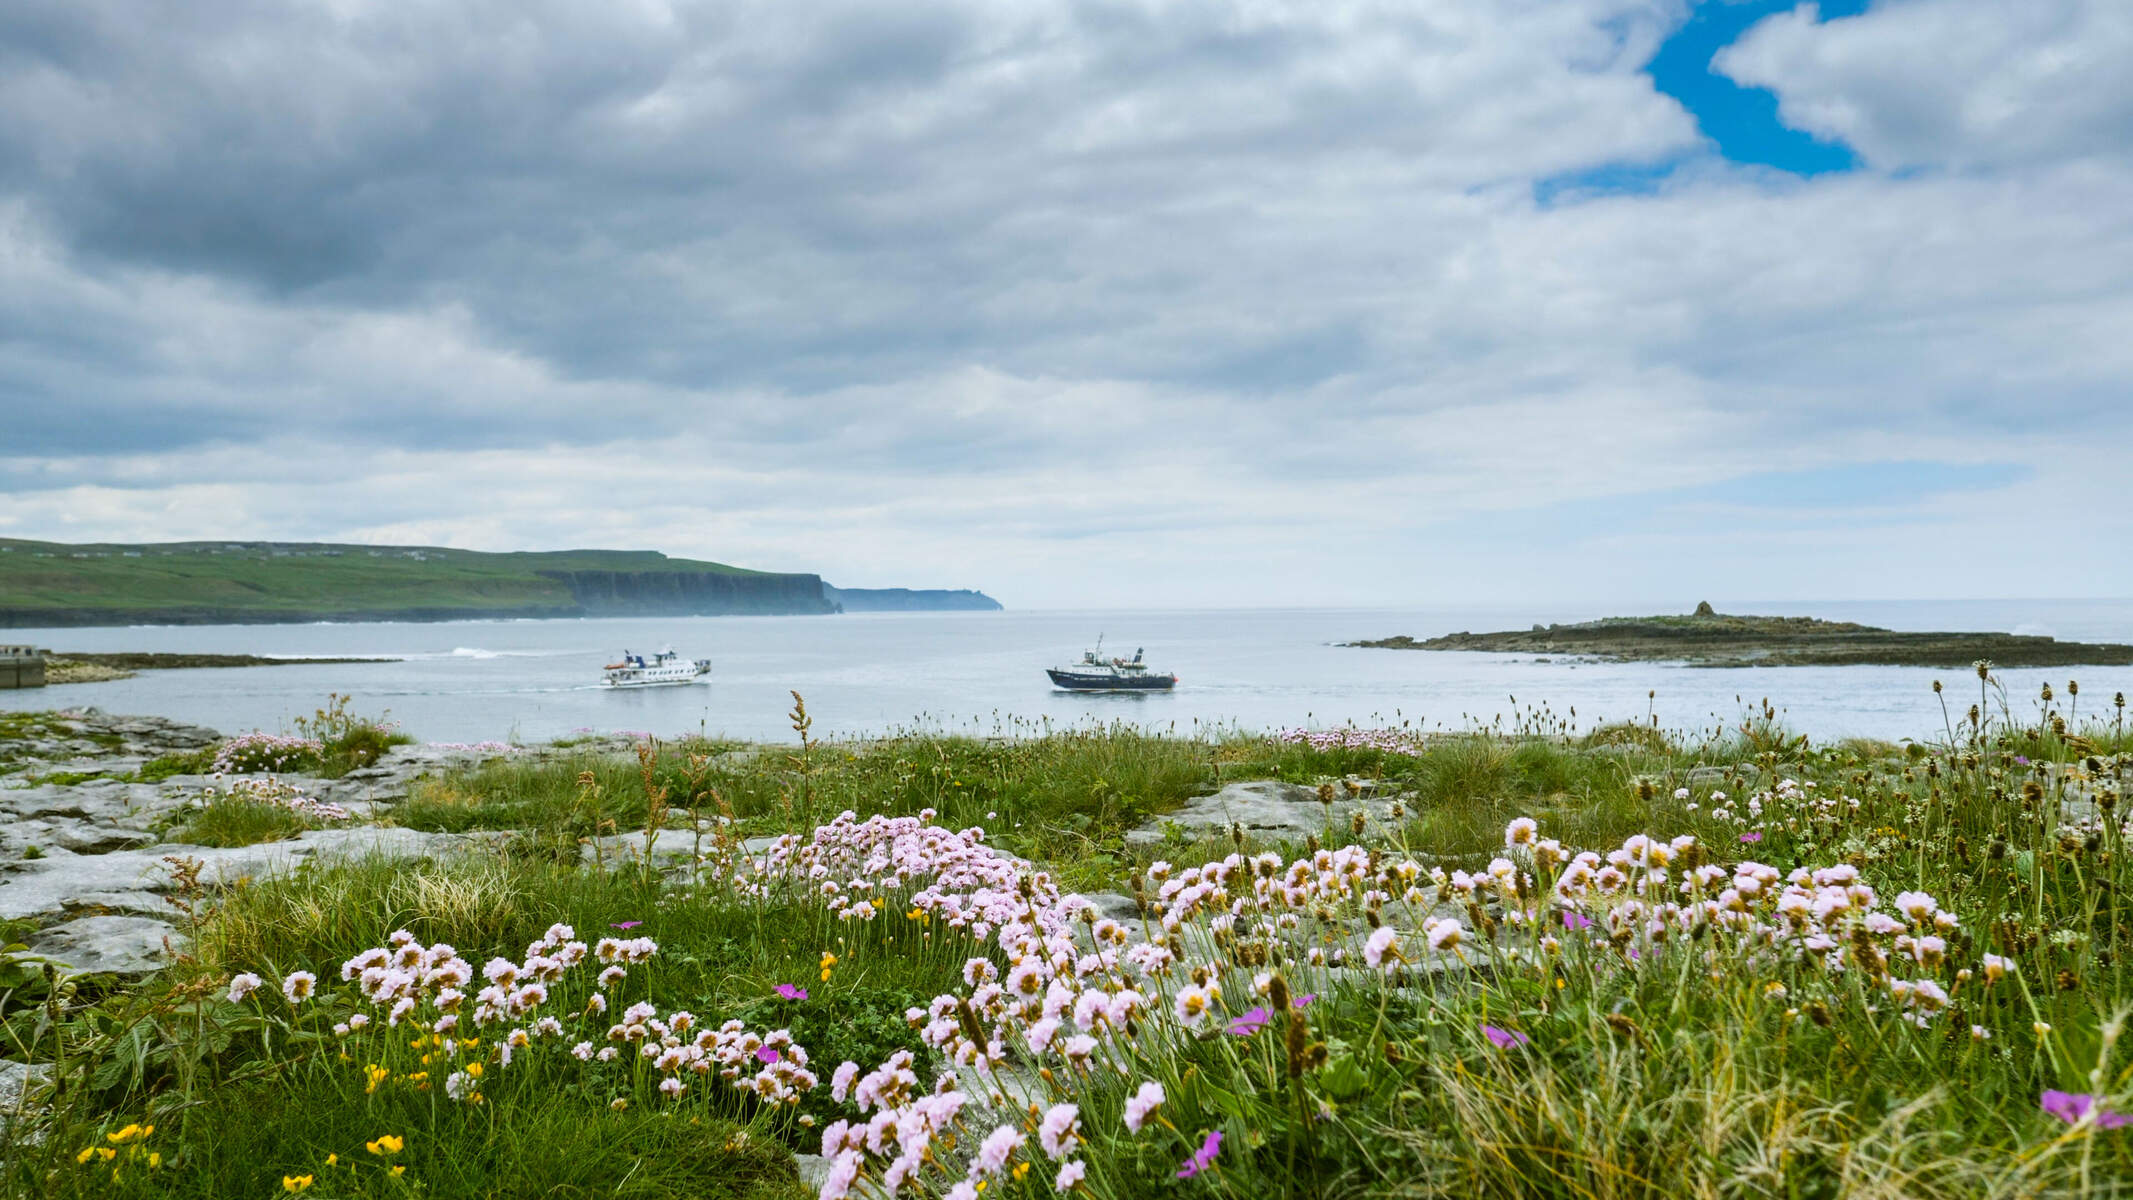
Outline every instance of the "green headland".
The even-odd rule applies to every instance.
[[[150,544],[76,544],[0,539],[0,627],[438,620],[618,616],[813,614],[866,608],[874,596],[892,597],[898,607],[999,608],[990,598],[971,591],[832,589],[816,574],[763,572],[714,562],[674,558],[652,551],[576,550],[553,552],[489,553],[434,547],[268,542],[193,542]]]

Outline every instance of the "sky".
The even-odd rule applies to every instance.
[[[980,587],[1015,608],[1410,604],[2133,595],[2133,5],[2120,0],[1299,0],[711,0],[189,0],[145,16],[138,0],[13,0],[0,8],[0,535],[68,541],[245,538],[439,544],[479,549],[646,548],[867,586]]]

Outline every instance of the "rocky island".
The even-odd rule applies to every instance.
[[[1610,618],[1571,624],[1535,625],[1528,630],[1481,633],[1459,632],[1423,640],[1404,635],[1345,644],[1368,648],[1493,652],[1582,657],[1606,661],[1675,661],[1703,667],[1880,665],[1962,668],[1984,659],[2002,667],[2029,667],[2133,664],[2133,646],[2059,641],[2047,636],[1983,632],[1909,632],[1814,618],[1721,614],[1704,602],[1692,614]]]

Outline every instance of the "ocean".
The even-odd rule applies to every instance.
[[[1977,697],[1971,671],[1886,667],[1715,669],[1534,659],[1530,656],[1356,649],[1336,644],[1363,638],[1520,628],[1611,615],[1588,607],[1503,608],[1027,611],[820,616],[98,628],[6,631],[5,640],[64,650],[250,653],[277,656],[387,656],[399,662],[157,671],[114,682],[0,692],[0,710],[87,706],[187,720],[228,732],[281,731],[338,692],[361,714],[387,716],[422,741],[543,740],[592,730],[791,741],[792,691],[804,695],[817,738],[918,728],[1009,735],[1051,727],[1120,721],[1163,731],[1353,725],[1453,729],[1517,717],[1541,705],[1582,729],[1610,720],[1657,718],[1665,729],[1692,732],[1735,723],[1767,699],[1790,729],[1816,737],[1933,738],[1944,731],[1931,681],[1945,678],[1956,715]],[[1721,603],[1721,611],[1811,615],[1913,630],[1999,630],[2087,641],[2133,642],[2133,600]],[[1102,634],[1107,655],[1144,648],[1151,667],[1181,676],[1171,694],[1085,694],[1054,691],[1042,669],[1074,660]],[[708,680],[687,687],[616,691],[599,686],[600,668],[626,649],[644,654],[666,647],[715,662]],[[2039,685],[2080,680],[2080,712],[2107,712],[2113,692],[2133,690],[2133,667],[2003,671],[2008,704],[2017,715],[2033,714]]]

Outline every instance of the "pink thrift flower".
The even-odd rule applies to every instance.
[[[1138,1133],[1147,1119],[1165,1100],[1165,1093],[1161,1083],[1148,1081],[1143,1083],[1133,1096],[1127,1100],[1124,1112],[1124,1122],[1130,1133]]]
[[[1192,1178],[1211,1166],[1219,1152],[1222,1141],[1221,1131],[1210,1131],[1201,1147],[1183,1164],[1176,1174],[1178,1178]]]
[[[2069,1124],[2079,1123],[2096,1104],[2093,1095],[2049,1089],[2040,1093],[2039,1104],[2043,1111]],[[2122,1128],[2133,1124],[2133,1115],[2099,1109],[2096,1113],[2095,1126],[2100,1129]]]
[[[999,1174],[1016,1149],[1024,1143],[1026,1137],[1012,1125],[1002,1124],[983,1140],[971,1165],[971,1177]]]

